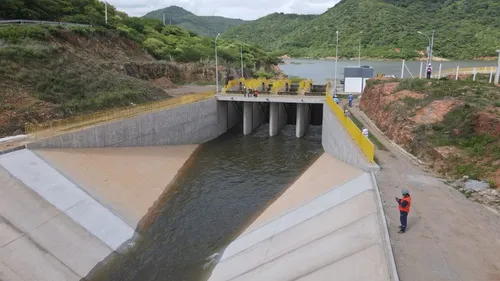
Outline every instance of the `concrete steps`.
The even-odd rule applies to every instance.
[[[99,262],[115,250],[132,236],[134,231],[116,216],[44,162],[29,150],[21,150],[0,156],[0,280],[4,281],[31,280],[35,281],[80,280]]]

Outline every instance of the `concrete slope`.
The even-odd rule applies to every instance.
[[[121,217],[134,229],[161,195],[196,148],[196,145],[187,145],[183,146],[151,147],[74,149],[47,149],[34,151],[35,153],[60,172],[76,183],[93,197]]]
[[[29,188],[35,192],[56,208],[103,242],[112,249],[116,250],[125,242],[133,236],[134,230],[118,217],[91,197],[70,181],[55,170],[32,152],[25,149],[0,156],[0,165],[4,168],[13,176],[23,182],[25,186]]]
[[[372,182],[371,175],[352,168],[350,177],[339,180],[331,176],[330,170],[348,170],[348,165],[324,154],[298,181],[302,184],[293,186],[292,193],[303,194],[300,190],[324,190],[313,197],[301,196],[282,196],[261,215],[268,218],[264,220],[257,219],[253,225],[236,240],[228,246],[210,277],[209,281],[245,280],[391,280],[390,269],[391,260],[387,255],[381,211],[377,204],[376,190]],[[325,175],[322,181],[316,181],[313,188],[304,179],[321,171]],[[294,198],[303,198],[302,204],[298,205]],[[363,270],[358,270],[361,264]],[[280,208],[273,208],[277,204]],[[286,208],[287,201],[290,207]]]
[[[55,207],[38,194],[8,173],[4,168],[0,167],[0,281],[56,281],[79,280],[83,277],[100,261],[110,254],[112,250],[100,240]]]

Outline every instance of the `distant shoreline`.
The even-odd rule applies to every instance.
[[[495,57],[482,57],[467,59],[458,60],[438,57],[433,57],[433,62],[438,62],[461,61],[495,61],[499,58]],[[279,58],[286,64],[285,60],[335,60],[335,57],[324,57],[320,58],[304,57],[293,57],[283,56]],[[366,57],[362,57],[361,60],[378,61],[400,61],[403,59],[396,59],[378,58]],[[426,61],[426,58],[413,58],[411,59],[404,59],[407,61]],[[339,60],[348,60],[357,61],[359,58],[349,58],[339,57]]]

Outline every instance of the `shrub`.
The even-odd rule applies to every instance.
[[[50,35],[48,28],[39,25],[25,26],[20,26],[11,25],[4,27],[0,27],[0,38],[12,43],[17,43],[25,39],[32,39],[36,40],[45,41]]]

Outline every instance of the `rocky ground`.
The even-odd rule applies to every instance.
[[[437,281],[441,280],[466,281],[475,280],[496,281],[500,280],[500,237],[500,215],[493,208],[487,208],[468,199],[459,192],[459,188],[465,188],[464,192],[474,199],[475,193],[496,191],[488,188],[481,191],[466,191],[465,182],[457,182],[455,188],[445,180],[436,177],[417,159],[401,149],[376,127],[370,119],[356,108],[352,108],[352,112],[388,150],[376,149],[376,157],[381,169],[377,176],[389,228],[390,236],[400,280],[405,281]],[[398,234],[399,214],[394,196],[401,197],[402,188],[408,189],[412,197],[412,205],[408,221],[407,233]]]

